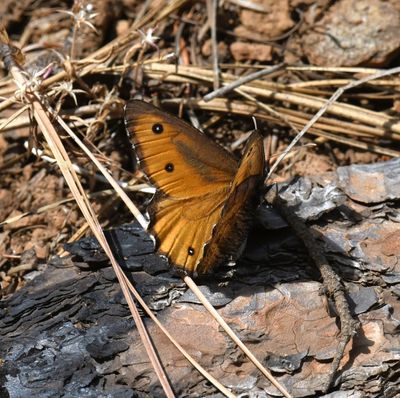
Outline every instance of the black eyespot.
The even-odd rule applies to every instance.
[[[164,130],[163,125],[159,123],[157,123],[153,125],[152,128],[153,133],[157,134],[161,134]]]
[[[194,248],[193,247],[189,247],[188,250],[188,254],[191,256],[193,256],[195,252]]]
[[[165,167],[165,170],[168,172],[172,172],[174,169],[174,165],[171,163],[167,163]]]

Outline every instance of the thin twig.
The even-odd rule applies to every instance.
[[[213,82],[214,90],[217,90],[220,86],[220,81],[219,74],[220,74],[218,58],[218,51],[217,28],[217,22],[218,4],[218,0],[207,0],[207,7],[209,24],[211,31],[212,60],[213,62]]]
[[[241,86],[255,80],[270,74],[284,67],[285,63],[280,63],[274,66],[258,71],[254,72],[242,77],[231,83],[225,83],[224,86],[209,93],[203,97],[203,101],[207,102],[217,97],[221,97]]]
[[[326,383],[324,387],[325,393],[329,388],[333,381],[344,353],[347,344],[356,333],[359,327],[359,322],[352,318],[347,300],[345,294],[345,288],[337,274],[333,270],[312,233],[313,229],[306,225],[285,202],[273,188],[267,194],[267,201],[276,207],[283,216],[287,222],[293,229],[298,237],[302,240],[311,258],[320,272],[323,280],[323,284],[329,295],[334,301],[340,321],[340,336],[336,351]]]

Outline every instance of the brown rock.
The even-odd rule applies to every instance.
[[[0,211],[0,220],[3,221],[5,220],[9,213],[10,209],[12,209],[13,197],[12,193],[9,191],[5,189],[0,189],[0,204],[1,202]]]
[[[261,286],[253,286],[241,290],[233,300],[219,311],[228,323],[248,345],[256,357],[262,360],[269,354],[275,354],[282,357],[300,353],[308,354],[310,358],[316,356],[320,359],[331,359],[337,343],[338,330],[334,318],[329,317],[326,311],[326,300],[320,293],[320,285],[314,281],[297,284],[288,283],[280,285],[278,289],[266,289]],[[273,395],[276,391],[265,378],[261,377],[259,373],[238,348],[233,345],[202,306],[194,304],[180,303],[166,310],[162,317],[163,324],[179,342],[186,349],[223,384],[237,391],[264,391]],[[182,397],[181,391],[186,389],[199,377],[195,372],[191,374],[187,363],[177,351],[156,328],[151,326],[149,330],[159,350],[159,355],[166,364],[169,377],[179,389],[178,395]],[[280,374],[279,381],[286,385],[291,384],[291,393],[295,396],[305,396],[304,392],[314,395],[329,369],[330,363],[313,359],[303,364],[304,373],[289,374]],[[142,366],[148,369],[149,365],[142,344],[134,344],[120,356],[122,363],[136,367]]]
[[[35,253],[37,258],[41,260],[45,260],[49,255],[49,246],[47,245],[35,245],[34,247]]]
[[[211,56],[212,52],[212,43],[211,39],[207,39],[202,46],[201,51],[203,56],[207,57]],[[226,56],[228,52],[227,45],[226,43],[222,41],[218,43],[218,55],[220,59],[222,59]]]
[[[254,32],[260,33],[265,39],[272,38],[279,36],[286,32],[289,29],[294,26],[294,23],[290,16],[291,11],[288,0],[277,1],[273,0],[253,0],[253,3],[260,4],[265,10],[265,12],[258,12],[247,9],[243,9],[240,15],[240,20],[243,26],[249,33]]]
[[[121,36],[127,33],[129,29],[129,21],[127,20],[118,20],[116,26],[116,32],[118,36]]]
[[[230,45],[230,50],[234,59],[239,62],[242,61],[251,60],[263,62],[270,61],[272,60],[272,46],[261,44],[253,44],[241,42],[236,42]]]
[[[386,65],[400,48],[400,37],[398,33],[400,29],[400,12],[390,3],[377,0],[343,0],[334,5],[319,23],[303,37],[304,52],[312,64],[323,66],[354,66],[358,65],[381,66]]]

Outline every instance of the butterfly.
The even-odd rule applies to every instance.
[[[184,121],[145,102],[137,100],[130,100],[125,107],[125,125],[134,148],[139,166],[157,190],[147,210],[150,217],[149,231],[154,236],[158,252],[167,257],[169,261],[177,270],[187,274],[196,275],[206,273],[230,258],[236,258],[241,247],[246,239],[256,209],[259,204],[264,177],[264,150],[262,136],[256,131],[251,134],[240,163],[231,154],[204,134]]]

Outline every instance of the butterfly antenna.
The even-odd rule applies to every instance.
[[[252,118],[254,125],[254,130],[258,131],[256,130],[258,130],[257,120],[255,116],[252,116]]]

